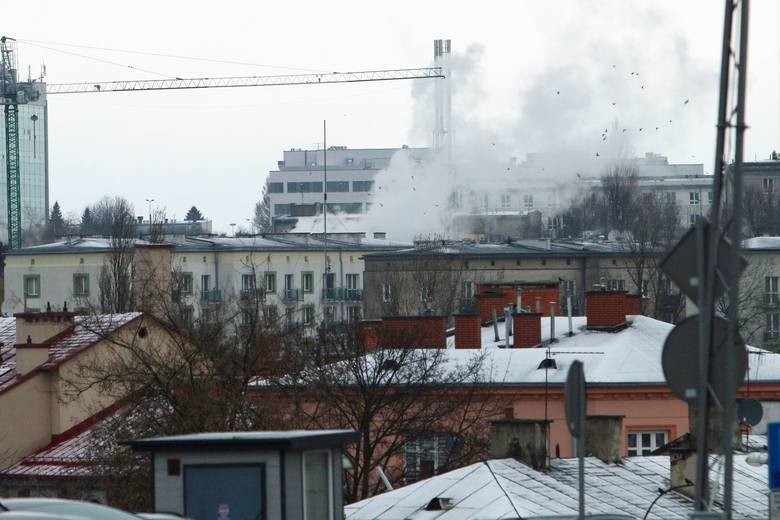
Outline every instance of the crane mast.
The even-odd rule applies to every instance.
[[[178,78],[147,80],[115,81],[51,84],[34,81],[18,84],[15,51],[12,38],[2,36],[0,40],[0,104],[4,105],[7,193],[7,213],[8,245],[14,250],[22,246],[18,105],[37,100],[41,95],[52,94],[94,93],[193,89],[329,84],[419,79],[445,78],[441,67],[395,69],[363,71],[299,74],[295,75],[241,76],[206,78]]]
[[[0,93],[4,107],[7,191],[7,217],[8,243],[10,247],[15,249],[21,247],[21,205],[19,160],[17,71],[12,40],[3,36],[0,40],[0,52],[2,59],[0,66],[0,82],[2,86]]]

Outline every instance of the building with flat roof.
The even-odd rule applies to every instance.
[[[410,246],[381,239],[366,238],[359,234],[342,234],[336,237],[313,234],[284,234],[241,237],[186,237],[167,244],[171,251],[170,270],[176,273],[180,288],[174,296],[192,318],[197,319],[210,305],[250,298],[260,301],[268,312],[284,319],[286,323],[313,326],[322,321],[358,320],[362,315],[363,273],[363,255],[369,252],[387,251]],[[111,240],[106,238],[80,238],[16,250],[7,253],[5,269],[5,295],[2,310],[8,315],[18,312],[35,312],[45,309],[48,303],[58,308],[66,301],[71,309],[84,310],[99,306],[101,292],[100,281],[101,270],[114,253]],[[142,240],[134,240],[134,249],[149,244]]]
[[[400,148],[351,149],[344,146],[331,146],[326,149],[292,149],[283,151],[283,160],[278,162],[278,169],[269,172],[268,187],[271,204],[271,217],[275,220],[286,217],[299,217],[312,216],[322,213],[325,187],[327,188],[329,213],[359,214],[365,213],[371,208],[371,194],[377,172],[389,167],[392,159],[399,152],[410,155],[413,160],[423,161],[432,152],[426,148],[411,148],[405,145]],[[327,186],[324,185],[326,158],[327,162]]]

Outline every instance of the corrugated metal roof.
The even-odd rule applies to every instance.
[[[538,471],[514,459],[500,459],[477,463],[345,506],[346,520],[383,520],[433,518],[440,520],[458,520],[532,518],[556,515],[576,516],[578,509],[578,459],[552,459],[550,470]],[[609,464],[591,457],[585,460],[586,510],[588,514],[622,514],[642,518],[650,505],[659,495],[659,489],[669,489],[669,457],[627,457],[618,464]],[[734,457],[734,519],[762,519],[767,517],[767,469],[746,465],[744,453]],[[661,520],[685,520],[694,508],[690,499],[676,492],[669,492],[658,499],[647,518]],[[721,459],[713,455],[711,462],[711,477],[715,483],[717,505],[722,499],[722,484]],[[449,498],[453,503],[453,508],[440,511],[424,511],[433,498]]]

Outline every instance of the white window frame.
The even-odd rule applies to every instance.
[[[504,209],[509,209],[511,206],[511,197],[509,193],[503,193],[501,196],[501,208]]]
[[[772,178],[763,178],[762,182],[763,190],[764,193],[772,193],[773,191],[774,179]]]
[[[360,287],[359,280],[361,275],[357,273],[346,273],[346,289],[359,289]]]
[[[534,206],[534,200],[533,194],[527,194],[523,196],[523,207],[526,209],[532,209]]]
[[[306,503],[307,490],[306,481],[306,459],[307,455],[326,453],[328,462],[327,467],[328,479],[328,513],[327,517],[329,520],[333,520],[333,469],[332,454],[330,450],[307,450],[302,453],[301,467],[303,512],[303,516],[304,520],[310,520],[306,515],[307,510]]]
[[[615,291],[624,291],[625,283],[623,279],[609,279],[607,282],[608,290]]]
[[[689,220],[688,224],[692,227],[695,226],[698,215],[694,214],[689,214]]]
[[[665,430],[653,430],[649,431],[628,431],[626,443],[628,456],[647,456],[654,451],[668,443],[669,432]],[[642,437],[645,433],[650,435],[650,443],[646,446],[642,444]],[[658,445],[656,437],[659,433],[663,435],[663,443]],[[632,436],[636,437],[635,447],[630,447],[630,440]]]
[[[665,202],[668,203],[676,203],[676,192],[674,191],[667,191],[663,194],[665,195]]]
[[[777,305],[780,301],[780,277],[776,276],[765,276],[765,303],[769,305]]]
[[[689,205],[699,205],[700,203],[700,192],[696,191],[690,191],[689,194]]]
[[[764,334],[765,340],[777,340],[780,336],[780,313],[776,312],[771,312],[766,314],[766,328]]]
[[[392,301],[392,288],[390,284],[388,283],[384,283],[386,284],[382,284],[382,298],[384,303],[388,303]]]

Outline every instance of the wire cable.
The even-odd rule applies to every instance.
[[[309,68],[267,64],[212,58],[197,57],[182,55],[141,51],[103,47],[85,45],[60,42],[50,42],[46,41],[17,39],[17,41],[32,44],[45,44],[105,51],[160,57],[206,62],[276,69],[320,73],[325,73],[330,72],[325,70]]]
[[[128,69],[140,71],[168,78],[176,79],[180,79],[179,76],[161,73],[147,69],[137,67],[129,64],[125,64],[82,54],[55,48],[30,42],[24,42],[30,45],[61,53],[75,56],[95,61],[113,65]]]

